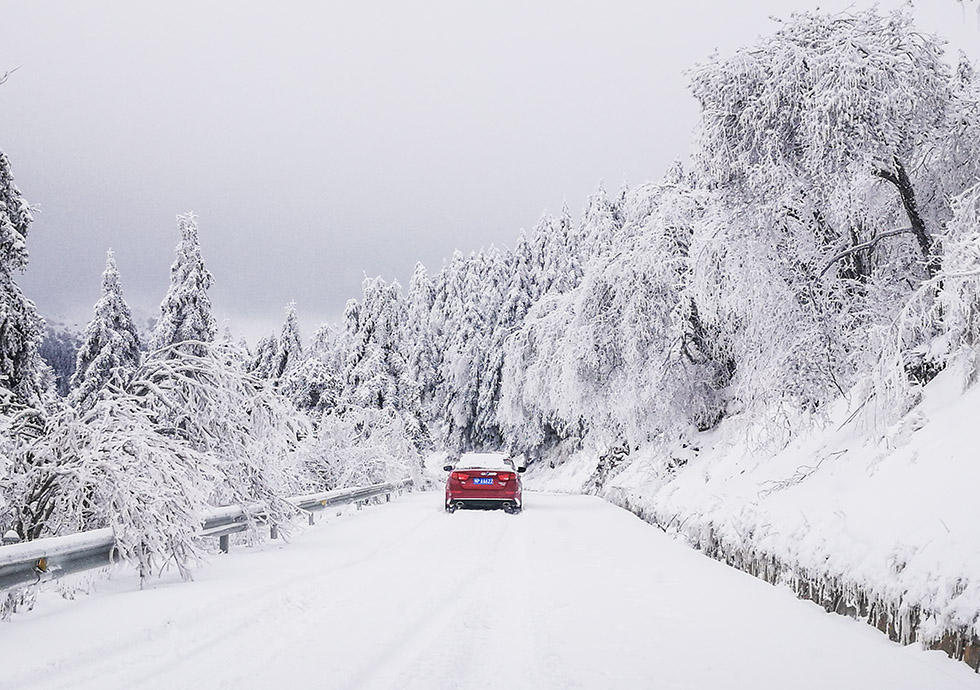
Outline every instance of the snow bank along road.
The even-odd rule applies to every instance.
[[[418,493],[307,529],[286,545],[277,542],[216,557],[187,584],[167,575],[140,592],[135,577],[121,573],[97,585],[95,593],[66,602],[51,591],[40,596],[36,609],[0,626],[0,688],[144,689],[407,688],[649,688],[940,689],[980,687],[980,677],[940,653],[900,647],[866,625],[840,617],[686,548],[626,512],[591,497],[526,494],[526,510],[516,517],[499,512],[442,512],[440,493]]]

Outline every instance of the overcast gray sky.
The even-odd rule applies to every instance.
[[[558,212],[566,199],[575,217],[601,179],[608,189],[658,178],[673,160],[687,156],[697,112],[682,72],[717,49],[724,55],[776,29],[770,17],[818,6],[802,0],[655,2],[651,0],[547,1],[383,0],[304,2],[73,0],[0,0],[0,72],[21,66],[0,89],[0,148],[9,154],[18,185],[39,211],[29,241],[32,264],[20,284],[47,318],[85,324],[99,293],[106,248],[115,250],[127,301],[145,315],[155,314],[166,290],[177,237],[176,213],[197,212],[204,257],[216,281],[211,294],[216,316],[251,341],[281,324],[284,304],[295,299],[307,337],[318,323],[337,320],[367,273],[406,283],[417,260],[434,272],[455,249],[468,252],[490,244],[512,245],[521,228],[530,228],[544,211]],[[945,34],[977,58],[980,33],[976,12],[951,0],[930,0],[916,10],[922,29]],[[828,12],[871,3],[823,2]]]

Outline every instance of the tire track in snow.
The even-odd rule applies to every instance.
[[[321,584],[341,573],[377,559],[379,554],[395,549],[440,514],[434,512],[400,527],[394,535],[385,534],[378,544],[355,558],[323,568],[277,577],[274,583],[263,581],[198,605],[191,611],[180,610],[134,637],[131,630],[122,625],[118,634],[93,640],[69,656],[49,658],[44,679],[45,687],[56,689],[101,688],[118,680],[120,687],[152,688],[160,677],[174,674],[174,667],[186,666],[200,668],[193,659],[214,656],[207,666],[216,669],[214,676],[226,673],[227,665],[222,666],[222,659],[230,657],[228,662],[258,662],[254,654],[266,660],[275,656],[274,649],[291,643],[288,638],[280,644],[268,644],[267,629],[270,622],[295,616],[298,609],[328,611],[331,592]],[[37,676],[31,672],[11,678],[11,687],[37,686]],[[139,676],[130,675],[135,669],[125,662],[134,655],[142,657]],[[184,687],[197,687],[203,679],[198,670]],[[249,652],[222,652],[222,646],[251,648]],[[156,593],[151,589],[144,592],[128,592],[129,596],[151,596]],[[160,686],[175,688],[172,680]],[[196,582],[173,585],[193,587]],[[306,532],[297,537],[317,537]],[[261,627],[256,626],[255,620],[265,621]],[[249,637],[254,644],[243,644]],[[379,572],[373,579],[384,576]]]
[[[350,675],[342,675],[324,687],[377,689],[409,687],[412,673],[433,668],[432,659],[452,659],[454,649],[462,653],[470,646],[466,638],[454,633],[460,626],[470,624],[483,596],[496,596],[500,589],[494,581],[495,564],[499,563],[501,547],[513,528],[515,517],[499,513],[458,513],[454,515],[444,515],[436,530],[421,543],[413,545],[413,551],[424,554],[437,553],[441,550],[453,553],[465,567],[459,568],[431,562],[417,562],[404,578],[405,586],[387,592],[387,598],[380,598],[378,609],[395,607],[400,600],[409,599],[395,626],[379,632],[370,654]],[[385,619],[380,610],[369,610],[363,612],[366,621]],[[415,583],[427,581],[435,584],[420,597]],[[437,679],[426,673],[425,688],[444,687],[433,683]],[[455,681],[446,687],[458,687]],[[392,566],[399,561],[392,558]],[[450,672],[450,681],[456,674]]]
[[[200,688],[246,690],[292,687],[440,690],[495,688],[637,688],[744,687],[809,689],[886,687],[899,690],[975,688],[976,678],[965,666],[892,644],[864,626],[834,617],[779,590],[700,555],[599,499],[535,494],[522,516],[475,512],[441,513],[439,493],[415,496],[298,537],[289,548],[237,552],[204,571],[198,582],[125,595],[101,593],[52,608],[50,595],[32,612],[0,629],[0,688],[98,690]],[[120,618],[118,631],[96,619]],[[52,672],[51,659],[74,662]]]

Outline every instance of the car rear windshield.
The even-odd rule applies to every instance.
[[[514,461],[503,454],[493,453],[467,453],[462,455],[460,459],[454,466],[458,469],[483,469],[506,470],[515,470]]]

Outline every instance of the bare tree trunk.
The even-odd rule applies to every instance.
[[[913,186],[903,165],[896,156],[893,160],[895,168],[894,172],[889,170],[881,169],[876,172],[877,176],[891,183],[896,187],[909,219],[912,232],[915,236],[926,263],[927,272],[930,278],[938,273],[940,266],[939,258],[932,254],[933,242],[927,231],[925,223],[919,211]]]

